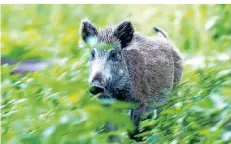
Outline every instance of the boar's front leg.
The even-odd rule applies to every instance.
[[[146,106],[139,106],[138,108],[134,109],[132,109],[130,116],[132,121],[133,121],[136,127],[136,131],[138,131],[138,129],[142,115],[145,111],[146,110]]]
[[[143,138],[135,137],[135,135],[140,131],[138,130],[142,114],[145,112],[146,108],[146,106],[139,106],[138,108],[134,109],[131,110],[131,114],[130,115],[131,119],[135,125],[135,130],[131,133],[129,134],[130,138],[135,140],[137,141],[141,141],[142,139]]]
[[[133,121],[136,127],[136,129],[138,129],[141,117],[144,112],[146,108],[146,106],[141,106],[135,109],[132,109],[130,116],[132,121]]]

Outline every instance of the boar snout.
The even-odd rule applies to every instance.
[[[103,77],[102,73],[97,73],[94,77],[91,83],[91,88],[90,86],[89,92],[94,95],[99,93],[103,93],[105,89],[106,83],[106,82]]]

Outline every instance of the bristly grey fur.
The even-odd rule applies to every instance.
[[[158,103],[164,101],[166,98],[166,93],[170,91],[173,87],[179,83],[183,73],[183,60],[173,44],[168,40],[166,38],[167,34],[160,30],[156,28],[155,30],[161,33],[165,37],[157,37],[153,38],[144,36],[138,33],[136,33],[130,21],[123,21],[118,25],[113,27],[109,27],[105,28],[100,31],[97,31],[98,42],[110,44],[114,44],[119,42],[120,46],[120,52],[117,52],[119,56],[121,53],[121,63],[117,63],[117,67],[110,61],[104,63],[107,64],[109,63],[114,65],[111,67],[107,65],[108,69],[114,69],[111,72],[112,77],[105,90],[101,97],[110,97],[122,100],[134,102],[138,102],[140,106],[138,109],[134,109],[131,114],[131,117],[138,127],[140,119],[142,113],[145,112],[149,104],[154,102]],[[119,69],[124,71],[124,75],[119,75]],[[109,55],[105,53],[105,57]]]
[[[117,40],[113,34],[113,28],[111,27],[107,27],[109,28],[105,28],[99,32],[98,39],[99,42],[102,42],[108,44],[112,44],[116,42]]]

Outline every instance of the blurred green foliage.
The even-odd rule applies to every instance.
[[[84,49],[80,40],[79,28],[81,19],[88,17],[99,27],[107,25],[116,24],[125,19],[131,19],[137,31],[145,35],[154,35],[152,27],[157,26],[168,32],[171,41],[178,47],[185,59],[185,65],[184,76],[180,85],[169,94],[169,100],[161,104],[154,106],[163,109],[157,118],[155,114],[147,116],[142,122],[140,135],[145,141],[139,143],[185,143],[189,144],[194,143],[231,143],[231,18],[231,5],[1,5],[1,56],[15,60],[25,60],[34,59],[47,60],[65,58],[63,62],[58,63],[42,71],[29,74],[23,77],[9,74],[14,66],[1,65],[1,142],[10,144],[21,143],[25,144],[54,143],[100,143],[106,143],[110,135],[118,135],[121,139],[121,143],[137,143],[128,137],[127,131],[134,128],[129,118],[128,111],[134,105],[117,101],[103,101],[89,95],[87,88],[89,49]],[[108,122],[120,125],[120,129],[107,133],[103,130],[103,125]],[[111,107],[102,107],[106,103]]]

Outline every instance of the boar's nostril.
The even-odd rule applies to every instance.
[[[105,81],[103,79],[102,73],[96,73],[96,74],[93,79],[91,83],[91,86],[89,90],[90,92],[91,93],[95,95],[96,94],[104,92],[105,88]]]
[[[96,85],[98,86],[91,86],[89,90],[90,93],[94,95],[100,93],[104,92],[104,88],[100,86]]]
[[[101,82],[103,79],[102,73],[96,73],[96,74],[93,79],[93,81],[99,81],[101,84]]]

